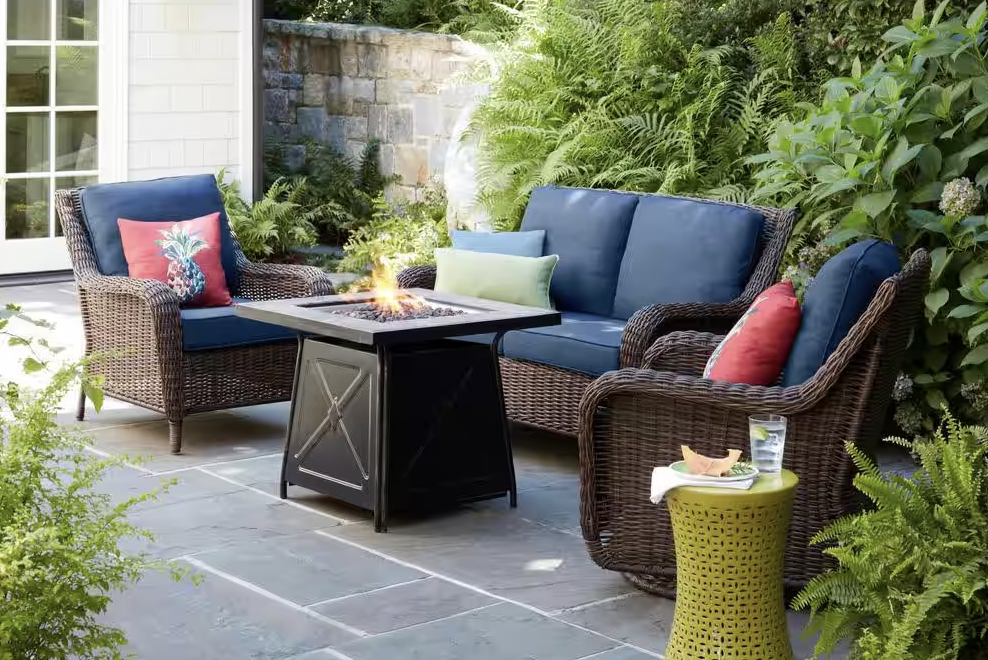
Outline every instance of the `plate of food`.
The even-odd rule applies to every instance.
[[[741,454],[740,450],[730,450],[725,458],[715,459],[704,456],[692,451],[688,446],[682,445],[684,460],[675,462],[670,467],[673,471],[698,480],[708,480],[714,482],[731,482],[748,480],[758,475],[759,470],[749,463],[740,460]]]

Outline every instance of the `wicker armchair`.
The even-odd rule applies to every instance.
[[[646,351],[658,337],[678,330],[692,330],[725,334],[740,317],[758,294],[774,282],[795,220],[795,211],[763,207],[753,207],[764,216],[759,260],[742,294],[728,303],[695,303],[657,304],[641,309],[628,320],[623,334],[620,353],[620,367],[640,367]],[[531,361],[502,358],[500,363],[507,415],[512,421],[575,438],[580,430],[579,403],[586,389],[594,380],[593,376]],[[434,265],[411,267],[398,274],[398,285],[403,288],[433,288],[436,274]]]
[[[926,251],[917,251],[898,275],[883,282],[864,314],[815,376],[802,385],[784,388],[714,382],[700,378],[704,365],[721,338],[708,333],[678,332],[659,338],[646,353],[644,369],[624,369],[604,374],[589,387],[581,405],[581,525],[590,555],[600,567],[622,572],[641,589],[669,597],[675,590],[675,554],[668,510],[650,503],[647,496],[653,467],[681,459],[680,445],[687,442],[698,452],[721,455],[727,447],[747,448],[749,413],[777,413],[788,417],[784,464],[800,477],[789,537],[786,560],[786,584],[798,588],[827,567],[827,557],[808,541],[822,527],[860,504],[851,482],[856,469],[844,449],[844,440],[853,440],[868,452],[880,440],[896,375],[916,321],[920,318],[931,263]]]
[[[297,348],[296,340],[191,352],[183,350],[183,334],[178,297],[167,285],[156,280],[103,276],[98,270],[95,254],[81,212],[78,190],[60,190],[55,193],[58,216],[69,246],[84,327],[86,356],[96,353],[103,355],[91,368],[105,378],[105,395],[165,414],[168,422],[171,452],[181,451],[183,418],[193,413],[287,400],[291,397]],[[232,296],[254,300],[302,297],[335,293],[329,277],[318,268],[250,263],[237,246],[237,255],[240,277]],[[85,410],[85,397],[80,394],[77,419],[82,422]]]

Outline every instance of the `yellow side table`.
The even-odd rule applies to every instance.
[[[779,475],[760,475],[750,490],[692,487],[677,487],[665,495],[674,531],[677,568],[677,593],[672,634],[665,656],[668,660],[793,660],[788,634],[783,589],[783,571],[786,540],[798,478],[791,471],[783,470]]]

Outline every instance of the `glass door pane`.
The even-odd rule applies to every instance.
[[[6,239],[45,238],[50,236],[50,220],[51,178],[33,178],[31,179],[11,179],[7,181],[5,199]]]
[[[6,0],[7,10],[7,40],[49,40],[51,36],[51,5],[50,0]]]
[[[99,0],[57,0],[56,18],[56,39],[63,41],[96,41],[98,37],[98,30],[97,21]]]

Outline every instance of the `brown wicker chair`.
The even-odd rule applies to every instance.
[[[58,216],[70,250],[85,333],[85,355],[102,354],[91,369],[105,378],[105,395],[164,414],[168,421],[171,452],[181,452],[183,417],[192,413],[290,400],[298,345],[296,340],[192,352],[185,352],[178,297],[167,285],[156,280],[103,276],[99,271],[90,238],[81,215],[80,198],[77,190],[60,190],[55,193]],[[333,294],[334,289],[329,277],[318,268],[250,263],[237,245],[237,260],[241,275],[236,290],[230,292],[235,297],[257,300]],[[77,419],[82,422],[85,410],[85,397],[80,395]]]
[[[650,503],[647,496],[653,467],[681,459],[680,445],[687,442],[696,450],[719,456],[728,447],[747,448],[749,413],[778,413],[788,418],[784,463],[800,477],[787,548],[786,583],[798,588],[829,565],[826,556],[808,542],[825,524],[855,509],[859,502],[851,482],[856,469],[842,446],[851,439],[868,452],[881,438],[893,384],[927,290],[930,259],[925,251],[917,251],[898,275],[885,281],[861,318],[815,376],[802,385],[784,388],[714,382],[700,378],[704,365],[721,338],[707,333],[677,332],[658,339],[646,353],[644,369],[624,369],[604,374],[589,387],[581,405],[581,525],[590,555],[600,567],[622,572],[642,590],[668,596],[675,593],[675,558],[668,509]]]
[[[660,336],[679,330],[692,330],[719,333],[727,332],[746,310],[756,296],[774,281],[793,227],[795,211],[764,207],[753,207],[764,216],[759,260],[742,294],[736,299],[726,303],[657,304],[641,309],[630,318],[625,326],[620,353],[620,366],[625,367],[639,367],[646,350]],[[586,389],[594,380],[593,376],[531,361],[504,358],[500,361],[507,414],[512,421],[575,438],[580,430],[579,403]],[[409,268],[399,274],[398,283],[403,288],[433,288],[435,281],[435,265]]]

